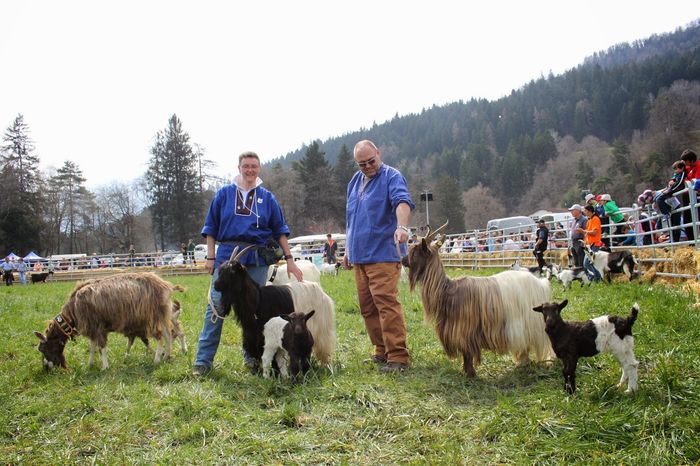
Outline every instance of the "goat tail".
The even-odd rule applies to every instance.
[[[637,318],[639,310],[640,310],[639,304],[635,302],[632,307],[630,313],[630,314],[627,320],[630,327],[634,324]]]

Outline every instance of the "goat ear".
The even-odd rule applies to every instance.
[[[559,308],[560,312],[564,307],[566,307],[568,303],[568,299],[566,299],[559,304]]]
[[[542,313],[543,309],[543,305],[540,305],[533,308],[531,309],[534,311],[540,313]]]
[[[37,331],[34,332],[34,333],[41,342],[45,342],[47,341],[44,335],[41,333]]]
[[[307,320],[312,317],[315,313],[315,310],[311,310],[310,312],[305,315],[305,321],[309,321]]]
[[[290,320],[290,316],[287,314],[282,314],[278,316],[284,320],[289,322]]]
[[[421,241],[421,248],[425,251],[429,250],[428,249],[428,244],[426,238],[422,238]]]

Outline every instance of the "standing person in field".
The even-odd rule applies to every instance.
[[[27,266],[22,257],[19,257],[17,265],[17,269],[19,277],[20,284],[25,285],[26,285],[26,273],[28,269]]]
[[[261,286],[265,286],[269,264],[258,251],[265,250],[268,243],[274,238],[282,248],[287,264],[288,276],[294,275],[298,281],[303,281],[303,274],[294,261],[290,251],[287,239],[290,232],[278,201],[272,193],[261,186],[259,156],[253,152],[244,152],[239,157],[238,168],[239,172],[232,184],[222,187],[216,194],[212,201],[202,229],[202,236],[206,237],[207,253],[205,260],[205,269],[212,276],[210,290],[210,300],[220,311],[221,293],[214,289],[213,284],[217,279],[219,266],[230,258],[235,247],[242,249],[251,245],[257,246],[238,259],[245,266],[250,278]],[[211,371],[220,340],[224,321],[216,315],[210,304],[207,304],[202,329],[199,336],[198,347],[192,375],[201,376]],[[257,361],[243,352],[244,363],[253,373],[258,371]]]
[[[585,205],[584,212],[587,217],[587,222],[586,227],[582,228],[581,227],[577,228],[577,232],[584,235],[584,243],[589,246],[592,251],[598,251],[603,244],[601,240],[602,238],[602,226],[600,218],[592,205]],[[602,277],[586,254],[584,258],[584,267],[594,281],[600,281]]]
[[[402,372],[409,367],[409,354],[406,341],[406,326],[403,311],[398,298],[398,284],[401,267],[399,246],[407,242],[410,231],[408,227],[411,210],[415,207],[402,174],[394,168],[382,163],[380,150],[368,139],[357,143],[354,149],[354,159],[359,169],[348,184],[347,193],[347,227],[346,248],[343,260],[345,268],[354,268],[360,310],[371,342],[375,346],[372,361],[380,365],[380,371],[387,373]]]
[[[337,243],[333,240],[332,236],[329,232],[326,236],[327,236],[327,240],[324,246],[323,257],[325,258],[325,262],[329,264],[336,264],[337,260],[336,258],[337,252],[337,247],[338,249]]]
[[[587,218],[583,213],[584,208],[578,204],[573,204],[569,210],[574,218],[571,230],[571,252],[573,260],[573,267],[582,267],[585,255],[582,242],[584,239],[584,231],[587,225]]]
[[[10,260],[7,256],[2,264],[3,278],[7,286],[12,286],[14,278],[13,275],[14,266]]]
[[[538,221],[538,228],[536,232],[536,240],[533,252],[534,257],[535,256],[540,273],[546,265],[544,258],[544,254],[547,249],[549,236],[549,231],[543,218]]]
[[[188,262],[193,265],[196,266],[195,253],[195,245],[192,239],[189,239],[189,241],[187,247],[187,252]]]

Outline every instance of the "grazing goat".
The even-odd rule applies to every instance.
[[[58,315],[50,322],[45,334],[34,332],[40,342],[38,350],[42,353],[44,366],[47,370],[58,366],[67,368],[63,351],[69,338],[74,339],[76,335],[83,335],[90,340],[90,355],[88,364],[93,365],[95,349],[100,349],[103,370],[108,367],[107,352],[107,337],[109,332],[118,332],[123,334],[157,338],[158,342],[155,353],[154,362],[159,363],[163,357],[169,358],[171,350],[171,336],[172,306],[171,295],[174,290],[185,291],[181,286],[172,284],[151,273],[124,273],[103,278],[87,280],[78,283]]]
[[[599,272],[600,276],[605,278],[611,284],[611,273],[624,273],[631,282],[638,274],[633,270],[638,263],[636,259],[631,252],[625,250],[609,252],[603,251],[593,251],[588,245],[584,245],[584,251],[595,268]]]
[[[568,269],[563,269],[555,274],[556,278],[564,285],[564,289],[568,289],[571,285],[573,281],[581,281],[581,288],[586,284],[590,286],[591,282],[584,268],[582,267],[576,267]]]
[[[49,271],[45,272],[39,272],[31,273],[30,275],[30,279],[32,284],[41,282],[45,283],[47,279],[50,275],[53,275],[53,271]]]
[[[272,284],[278,286],[298,281],[294,276],[289,276],[287,272],[287,265],[286,263],[280,266],[275,265],[269,268],[268,274],[267,285]],[[303,275],[304,281],[314,282],[320,284],[320,274],[319,269],[310,261],[304,260],[300,260],[295,262],[298,268],[302,271]]]
[[[584,322],[563,321],[560,314],[562,310],[569,302],[565,300],[559,304],[555,303],[546,303],[533,308],[533,310],[543,314],[546,331],[550,339],[556,355],[563,363],[564,388],[567,393],[572,394],[576,392],[575,375],[578,358],[592,356],[604,352],[612,352],[622,367],[622,375],[618,385],[623,387],[624,381],[628,382],[626,393],[637,391],[637,372],[638,362],[633,354],[634,340],[631,330],[639,311],[639,305],[635,302],[628,317],[609,316],[605,315]]]
[[[315,340],[313,354],[322,364],[329,365],[336,341],[334,302],[325,294],[318,283],[305,281],[301,282],[294,281],[283,286],[260,286],[250,278],[246,269],[238,260],[252,245],[240,251],[234,249],[230,259],[219,266],[218,277],[214,284],[214,288],[221,293],[221,309],[216,312],[224,317],[229,314],[232,307],[242,330],[243,347],[249,356],[257,360],[258,368],[263,352],[263,328],[266,322],[273,317],[297,311],[301,312],[316,309],[316,317],[307,324]]]
[[[518,271],[505,271],[490,277],[463,277],[453,280],[447,277],[438,253],[441,241],[431,244],[436,234],[447,225],[447,223],[409,248],[408,255],[402,259],[403,265],[409,268],[409,289],[414,290],[417,283],[422,283],[422,300],[426,319],[434,322],[436,332],[448,357],[463,356],[463,369],[468,377],[476,376],[475,366],[481,362],[481,350],[490,350],[500,353],[511,352],[515,361],[521,366],[529,361],[529,353],[534,352],[536,359],[541,360],[554,357],[542,322],[537,318],[533,318],[532,307],[550,299],[550,288],[547,280],[537,278],[530,273]]]
[[[181,305],[179,301],[174,300],[172,306],[171,326],[170,327],[172,340],[178,339],[182,353],[187,353],[188,350],[186,341],[186,337],[179,317],[181,313]],[[139,337],[146,347],[149,348],[149,341],[147,337],[142,334],[132,334],[130,335],[126,335],[128,339],[126,354],[128,356],[132,347],[136,337]]]
[[[314,340],[312,335],[307,326],[307,322],[314,314],[316,310],[312,310],[308,313],[296,312],[287,315],[283,314],[272,318],[264,325],[264,352],[262,357],[263,377],[270,378],[272,359],[276,360],[282,377],[288,377],[288,361],[292,376],[292,382],[296,383],[299,372],[305,374],[310,368],[310,358]]]
[[[339,268],[341,267],[341,263],[337,262],[332,264],[324,262],[325,263],[322,263],[319,269],[321,274],[326,275],[330,275],[337,276],[338,274]]]

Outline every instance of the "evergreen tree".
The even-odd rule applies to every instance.
[[[86,180],[83,175],[77,164],[70,161],[65,161],[63,166],[57,170],[56,175],[52,176],[50,180],[50,185],[59,192],[59,202],[64,206],[60,209],[66,213],[63,217],[63,222],[59,227],[61,235],[66,237],[68,242],[67,251],[70,254],[83,252],[83,249],[79,243],[78,238],[78,234],[81,230],[82,210],[81,203],[88,198],[89,194],[83,184]],[[60,241],[58,241],[59,250],[61,250]]]
[[[346,145],[343,143],[339,152],[334,170],[335,177],[338,184],[341,189],[345,190],[351,178],[357,170],[354,161],[353,155]]]
[[[165,249],[166,245],[179,244],[194,236],[198,233],[204,208],[202,198],[199,170],[199,155],[194,152],[189,142],[189,135],[183,130],[181,121],[173,114],[166,129],[156,135],[156,140],[151,150],[152,155],[147,174],[147,179],[151,196],[151,207],[160,242],[161,248]]]
[[[464,214],[464,205],[462,192],[457,181],[452,177],[445,175],[438,182],[434,193],[435,217],[431,214],[431,223],[437,226],[442,225],[445,221],[449,221],[446,233],[460,233],[465,231]]]
[[[40,243],[42,194],[41,190],[42,180],[38,166],[39,158],[33,153],[35,148],[29,136],[29,128],[20,113],[4,133],[1,147],[0,172],[3,181],[0,185],[0,245],[6,250],[17,250],[18,254],[26,253],[33,249],[39,249]]]
[[[314,141],[307,149],[305,156],[299,161],[292,164],[299,182],[304,188],[304,197],[303,201],[306,224],[305,231],[309,233],[323,233],[321,225],[328,219],[341,220],[344,216],[343,202],[344,198],[324,153],[320,148],[318,142]]]

